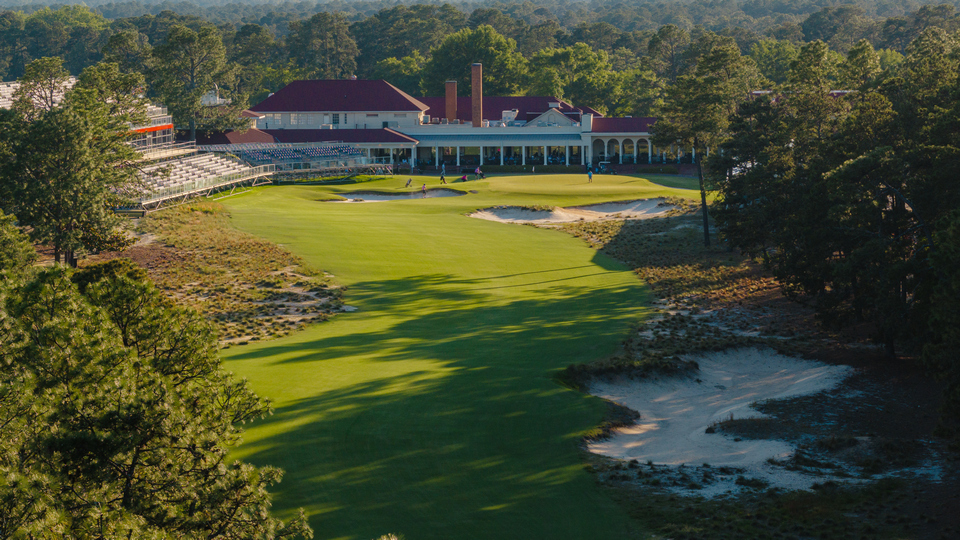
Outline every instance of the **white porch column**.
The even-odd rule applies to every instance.
[[[624,150],[623,139],[618,140],[618,163],[621,164],[623,163],[623,156]]]
[[[504,146],[501,145],[500,148],[500,164],[501,166],[504,165]]]
[[[435,148],[435,166],[438,167],[440,166],[440,147],[438,146],[436,147]]]
[[[366,147],[366,154],[367,164],[372,163],[372,149],[368,147],[367,149]]]
[[[480,163],[481,168],[484,164],[484,155],[485,147],[481,145],[479,148],[480,162]]]
[[[548,165],[548,161],[547,146],[543,146],[543,165]]]
[[[565,161],[564,165],[569,165],[570,163],[570,146],[566,144],[565,149]]]
[[[694,146],[692,149],[692,154],[691,152],[692,158],[691,163],[696,163],[696,151]]]
[[[526,164],[525,157],[526,159],[526,146],[521,146],[521,164],[524,165]]]
[[[648,164],[652,164],[652,144],[650,140],[646,138],[648,150]]]
[[[459,167],[460,165],[460,150],[461,150],[460,146],[457,146],[456,149],[456,166]]]

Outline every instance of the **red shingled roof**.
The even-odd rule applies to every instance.
[[[559,112],[572,117],[575,121],[580,121],[580,114],[591,114],[601,117],[600,113],[588,107],[575,107],[566,102],[547,96],[483,96],[483,119],[498,121],[502,119],[502,112],[506,110],[518,109],[517,119],[527,122],[549,110],[549,102],[560,102]],[[425,112],[433,118],[446,118],[445,97],[425,97],[418,99],[430,108]],[[463,122],[472,122],[472,98],[468,96],[457,96],[457,118]]]
[[[652,117],[635,117],[631,118],[593,118],[591,132],[616,133],[628,132],[632,133],[639,132],[650,132],[653,125],[657,119]]]
[[[304,129],[262,130],[276,138],[277,143],[334,142],[341,141],[347,143],[414,143],[419,142],[413,138],[388,128],[381,129]]]
[[[280,112],[300,112],[323,111],[338,112],[385,111],[410,111],[415,112],[426,110],[427,106],[383,80],[300,80],[292,82],[251,109],[257,113]]]
[[[250,129],[243,132],[231,131],[207,134],[197,133],[196,142],[199,146],[228,144],[261,143],[276,143],[274,137],[258,129]]]

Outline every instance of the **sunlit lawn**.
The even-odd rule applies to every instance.
[[[584,175],[492,177],[484,181],[452,184],[449,188],[478,191],[462,197],[355,204],[318,202],[331,194],[358,190],[401,191],[408,176],[354,186],[266,188],[224,200],[237,227],[278,242],[349,287],[344,302],[359,309],[284,339],[227,350],[227,368],[249,379],[257,392],[274,400],[276,415],[247,428],[244,445],[234,453],[239,458],[286,469],[285,481],[273,489],[280,515],[305,507],[319,538],[370,539],[388,532],[403,533],[409,540],[446,539],[636,538],[638,533],[627,515],[603,493],[581,463],[576,447],[582,434],[597,424],[604,411],[603,402],[559,386],[551,377],[562,367],[611,355],[632,325],[645,315],[646,290],[626,267],[590,250],[583,242],[556,231],[465,218],[469,210],[496,205],[573,205],[670,195],[695,196],[693,192],[662,188],[637,177],[597,175],[589,185]],[[414,184],[437,188],[437,178],[414,177]]]

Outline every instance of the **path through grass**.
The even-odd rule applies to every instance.
[[[236,226],[281,244],[349,287],[343,301],[359,309],[284,339],[228,350],[227,367],[251,380],[256,391],[273,399],[277,414],[250,427],[236,457],[288,471],[277,491],[276,508],[280,513],[304,506],[319,538],[366,539],[397,531],[410,539],[577,538],[637,538],[636,526],[584,469],[576,449],[581,436],[601,421],[603,402],[559,386],[551,377],[569,364],[610,356],[643,312],[648,293],[630,270],[562,232],[471,219],[462,215],[469,210],[499,204],[567,205],[688,193],[665,189],[632,177],[605,177],[590,187],[576,175],[550,177],[505,177],[451,186],[479,191],[466,197],[358,204],[317,202],[332,192],[350,192],[350,186],[269,188],[226,200]],[[363,184],[363,189],[399,190],[406,178]]]

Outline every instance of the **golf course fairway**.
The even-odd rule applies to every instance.
[[[237,228],[277,242],[348,287],[343,300],[358,309],[284,338],[226,350],[225,368],[247,378],[257,393],[274,401],[275,415],[245,427],[244,444],[232,453],[238,459],[285,469],[283,483],[273,487],[275,513],[286,518],[299,507],[306,509],[317,538],[368,540],[393,531],[411,539],[613,539],[645,536],[618,505],[604,493],[582,462],[577,449],[582,435],[600,422],[605,408],[603,401],[560,386],[552,377],[566,366],[609,356],[646,312],[647,290],[633,272],[563,232],[466,218],[471,210],[498,205],[574,205],[665,196],[694,197],[694,192],[667,188],[630,176],[598,176],[588,185],[584,174],[493,178],[444,186],[470,193],[459,197],[367,203],[323,203],[335,194],[363,190],[401,192],[407,177],[332,187],[267,187],[223,200]],[[437,178],[413,177],[414,186],[437,187]]]

